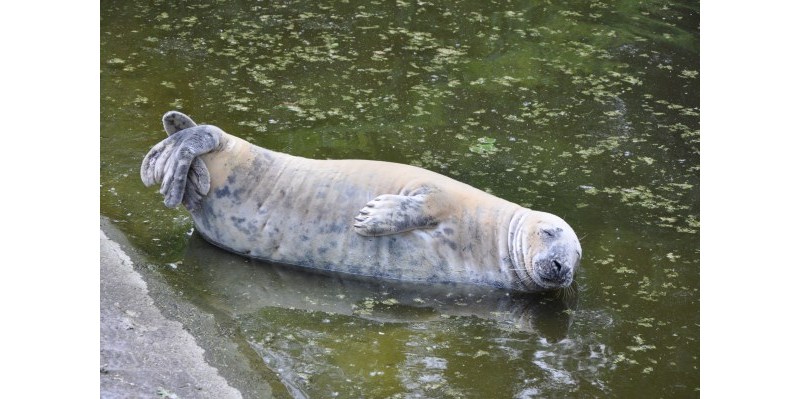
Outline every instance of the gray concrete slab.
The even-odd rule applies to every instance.
[[[101,298],[100,313],[101,321],[100,348],[101,398],[242,398],[241,393],[230,386],[217,370],[204,360],[204,351],[184,328],[181,323],[165,318],[149,296],[146,283],[136,271],[130,258],[117,243],[111,240],[100,229]]]

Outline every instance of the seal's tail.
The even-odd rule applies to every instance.
[[[221,129],[208,125],[197,125],[188,117],[176,111],[171,111],[164,115],[163,121],[168,137],[153,147],[144,158],[140,171],[142,181],[147,187],[161,182],[161,194],[165,196],[164,204],[172,209],[182,202],[188,210],[197,209],[202,199],[210,190],[210,175],[204,162],[198,156],[213,151],[219,146]]]

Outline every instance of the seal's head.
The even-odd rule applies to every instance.
[[[562,219],[549,213],[532,211],[521,223],[517,232],[514,246],[516,269],[522,271],[521,278],[523,285],[532,291],[550,290],[564,288],[571,285],[578,268],[583,253],[577,236],[572,228]]]

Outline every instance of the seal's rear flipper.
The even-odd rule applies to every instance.
[[[201,159],[195,158],[191,165],[189,172],[189,178],[182,203],[189,209],[192,209],[199,204],[200,199],[207,194],[209,187],[208,177],[209,173],[206,165]],[[168,136],[170,136],[185,129],[198,126],[190,117],[180,112],[172,110],[164,114],[162,118],[162,124]]]
[[[363,236],[377,236],[393,234],[420,228],[431,228],[438,224],[435,207],[437,201],[433,201],[430,197],[437,194],[431,194],[427,188],[417,195],[395,195],[387,194],[381,195],[366,204],[355,218],[354,228],[357,233]]]
[[[208,125],[199,125],[177,130],[152,148],[144,158],[140,172],[143,183],[148,186],[161,182],[161,192],[165,197],[164,204],[172,209],[182,202],[190,210],[197,208],[200,202],[210,189],[210,175],[205,164],[196,157],[215,150],[219,147],[223,132],[219,128]],[[170,132],[165,121],[165,129]]]
[[[169,111],[163,115],[162,120],[163,125],[166,132],[169,136],[177,132],[188,128],[198,126],[191,118],[184,114],[180,112],[176,111]]]

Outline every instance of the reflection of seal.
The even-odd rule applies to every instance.
[[[522,291],[538,291],[565,287],[571,284],[581,255],[581,248],[576,235],[567,223],[552,214],[529,210],[433,172],[407,165],[366,160],[314,160],[292,156],[260,148],[209,125],[197,125],[184,115],[174,111],[166,114],[163,121],[169,137],[152,148],[143,161],[140,177],[147,186],[160,182],[166,206],[174,207],[182,202],[191,213],[198,231],[209,241],[233,252],[255,258],[319,269],[375,277],[411,281],[472,283]]]
[[[251,319],[250,316],[263,317],[265,308],[278,308],[352,316],[384,323],[412,323],[440,320],[444,317],[476,317],[509,328],[538,334],[551,342],[557,342],[566,337],[575,313],[567,310],[576,310],[580,293],[572,290],[575,283],[568,290],[536,293],[513,293],[469,284],[424,284],[351,276],[344,278],[338,274],[297,267],[285,267],[263,262],[247,262],[235,255],[209,244],[196,232],[188,238],[181,266],[172,271],[191,283],[182,288],[187,298],[194,298],[201,307],[210,305],[236,319]],[[224,293],[209,301],[202,291]]]

